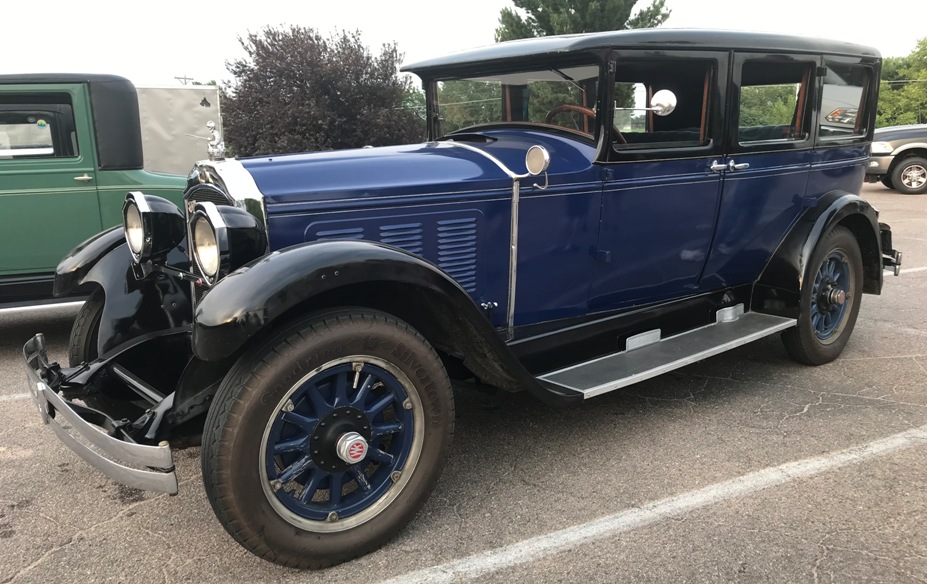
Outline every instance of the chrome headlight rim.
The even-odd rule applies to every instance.
[[[209,286],[213,285],[228,272],[228,250],[227,227],[216,205],[210,202],[201,202],[196,204],[194,211],[189,222],[190,246],[193,258],[202,276]],[[208,227],[212,236],[212,244],[215,248],[215,256],[214,261],[207,261],[202,253],[197,236],[197,225],[205,223]],[[214,262],[215,268],[211,269]]]
[[[140,192],[135,191],[129,193],[126,197],[123,208],[123,230],[127,245],[134,261],[139,264],[146,257],[151,241],[151,234],[147,232],[146,226],[145,215],[152,212],[144,195]],[[130,227],[130,214],[134,215],[132,222],[138,224]]]

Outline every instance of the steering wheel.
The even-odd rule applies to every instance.
[[[545,123],[552,123],[553,118],[558,114],[564,112],[576,112],[588,117],[594,121],[596,114],[593,109],[573,104],[562,104],[555,107],[546,114]],[[628,143],[617,128],[613,126],[613,132],[617,142],[624,144]]]

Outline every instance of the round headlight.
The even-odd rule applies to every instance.
[[[214,278],[218,273],[220,261],[220,253],[215,232],[205,216],[199,215],[195,220],[192,228],[194,244],[193,248],[197,263],[204,275],[210,278]]]
[[[125,210],[124,220],[126,239],[131,250],[136,256],[142,253],[144,239],[144,229],[142,223],[141,215],[137,206],[131,203],[126,205]]]

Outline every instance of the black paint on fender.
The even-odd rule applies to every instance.
[[[196,308],[193,331],[193,353],[207,362],[223,359],[239,351],[253,337],[289,313],[321,307],[357,305],[387,309],[415,327],[436,346],[463,359],[479,375],[505,387],[522,387],[549,403],[560,405],[583,399],[579,393],[555,391],[542,387],[514,356],[470,297],[457,283],[438,268],[418,257],[388,245],[361,241],[323,241],[297,245],[270,254],[230,274],[209,291]],[[369,303],[359,303],[363,297],[375,299]],[[361,288],[364,295],[354,294]]]
[[[878,213],[871,205],[859,196],[840,191],[833,191],[819,198],[816,205],[805,212],[790,231],[778,248],[754,287],[751,309],[761,312],[798,318],[801,284],[807,268],[806,264],[819,240],[837,225],[844,225],[852,231],[860,245],[864,269],[863,293],[880,294],[882,285],[882,265]]]
[[[60,262],[56,270],[54,288],[56,296],[66,294],[87,283],[95,283],[103,289],[106,298],[98,335],[98,355],[105,357],[107,352],[135,338],[155,332],[189,327],[192,321],[192,312],[189,286],[180,280],[160,273],[155,273],[142,280],[137,279],[133,270],[133,262],[121,228],[115,227],[91,238],[76,248]],[[189,259],[176,247],[167,256],[168,264],[185,270],[189,268]]]

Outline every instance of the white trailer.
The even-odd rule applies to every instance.
[[[168,87],[137,87],[145,170],[186,175],[197,161],[207,159],[207,146],[212,133],[206,124],[211,121],[215,123],[215,129],[221,133],[221,119],[218,87],[213,85],[192,85]]]

